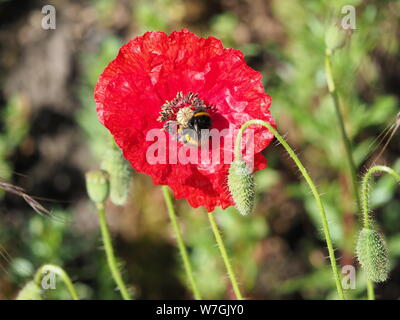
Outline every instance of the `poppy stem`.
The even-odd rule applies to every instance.
[[[34,277],[34,281],[38,287],[42,288],[42,280],[43,276],[47,274],[48,272],[53,273],[59,275],[62,280],[64,283],[70,295],[73,300],[79,300],[79,298],[74,286],[70,278],[66,272],[60,267],[56,265],[48,264],[41,266],[36,272]]]
[[[378,172],[383,172],[387,173],[391,175],[400,183],[400,175],[395,171],[389,167],[381,165],[370,167],[367,172],[364,176],[362,180],[361,189],[362,209],[363,223],[364,228],[371,229],[370,217],[369,214],[370,210],[369,210],[370,186],[371,180],[373,175]],[[367,286],[368,300],[375,300],[374,287],[373,282],[367,278]]]
[[[346,155],[347,163],[351,177],[352,189],[357,206],[358,212],[360,212],[361,208],[361,204],[359,195],[359,191],[357,177],[357,172],[355,162],[352,153],[352,148],[351,143],[345,128],[343,116],[341,110],[339,98],[336,88],[333,76],[331,58],[334,51],[330,49],[326,49],[325,60],[325,69],[326,79],[328,87],[329,92],[332,98],[339,127],[342,141],[344,146]]]
[[[372,176],[378,172],[382,172],[387,173],[391,175],[400,183],[400,174],[395,171],[389,167],[381,165],[370,167],[367,172],[364,176],[362,180],[361,188],[362,192],[361,196],[362,200],[362,211],[364,227],[370,229],[369,206],[370,185]]]
[[[181,255],[185,271],[190,283],[194,296],[196,300],[201,300],[202,298],[196,282],[194,276],[192,268],[186,248],[183,239],[178,223],[171,196],[167,186],[162,186],[163,193],[167,207],[167,209],[171,222],[177,241],[179,250]]]
[[[368,300],[375,300],[374,285],[372,281],[368,279],[367,280],[367,292]]]
[[[324,206],[317,189],[313,181],[309,175],[306,169],[301,162],[293,150],[282,136],[278,132],[272,125],[264,121],[254,119],[256,120],[251,120],[245,123],[241,128],[236,139],[236,147],[241,145],[241,137],[245,129],[251,125],[260,125],[266,127],[277,139],[280,142],[301,172],[311,191],[316,201],[317,205],[319,209],[324,234],[328,250],[331,265],[336,285],[337,292],[340,300],[344,300],[344,296],[343,289],[341,283],[336,261],[332,242],[325,210]]]
[[[98,212],[99,221],[102,237],[104,247],[109,268],[114,279],[119,289],[124,300],[131,300],[130,294],[129,294],[126,286],[122,278],[117,262],[113,248],[110,234],[109,229],[107,225],[104,206],[104,203],[96,203],[96,207]]]
[[[211,226],[220,252],[226,268],[235,294],[238,300],[243,300],[243,297],[240,291],[239,286],[228,255],[219,229],[215,220],[213,212],[209,212],[208,215]]]

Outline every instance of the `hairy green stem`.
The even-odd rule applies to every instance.
[[[124,300],[131,300],[131,297],[123,280],[120,272],[113,248],[110,233],[107,225],[105,213],[104,204],[102,203],[96,203],[98,214],[103,243],[109,268],[114,279],[119,289]]]
[[[372,281],[368,279],[367,280],[367,288],[368,300],[375,300],[374,285]]]
[[[79,300],[79,298],[74,286],[70,278],[66,272],[60,267],[56,265],[48,264],[41,266],[37,271],[34,277],[34,282],[35,282],[37,286],[42,287],[41,284],[43,276],[47,274],[48,272],[53,273],[59,275],[62,280],[64,283],[70,295],[73,300]]]
[[[162,186],[162,189],[167,207],[167,209],[171,222],[177,241],[179,250],[181,255],[185,271],[190,283],[194,296],[196,300],[201,300],[202,298],[199,290],[196,283],[193,272],[185,245],[183,239],[177,220],[171,196],[167,186]]]
[[[364,228],[371,229],[371,225],[369,213],[369,205],[370,185],[372,177],[375,173],[379,172],[383,172],[387,173],[391,175],[400,183],[400,175],[395,171],[389,167],[380,165],[372,167],[368,169],[367,173],[364,175],[361,186],[362,211]],[[367,284],[368,300],[375,300],[374,288],[374,284],[371,280],[367,279]]]
[[[339,99],[334,80],[333,76],[331,59],[333,51],[327,48],[325,58],[325,67],[326,79],[328,87],[329,92],[332,98],[339,127],[343,144],[345,149],[346,155],[347,163],[351,177],[352,189],[357,206],[359,212],[361,208],[359,194],[357,176],[357,171],[354,159],[352,153],[352,148],[351,143],[345,128],[343,116],[341,111]]]
[[[313,181],[309,175],[306,169],[301,162],[293,150],[282,136],[278,132],[275,128],[268,123],[264,121],[260,120],[250,120],[243,125],[240,130],[237,137],[236,142],[236,147],[240,149],[241,141],[241,137],[245,129],[251,125],[260,125],[266,127],[277,139],[282,145],[285,149],[291,158],[299,169],[308,185],[316,201],[317,205],[319,209],[324,234],[328,250],[331,265],[336,285],[337,292],[340,300],[344,300],[344,295],[342,287],[336,261],[332,242],[325,210],[324,206],[316,187]]]
[[[240,291],[239,286],[228,255],[222,238],[216,222],[214,216],[213,212],[209,212],[208,215],[209,219],[217,244],[218,247],[226,268],[235,294],[238,300],[243,300],[243,297]]]
[[[365,228],[370,229],[369,206],[370,183],[373,175],[378,172],[383,172],[387,173],[391,175],[400,183],[400,175],[395,171],[389,167],[381,165],[370,167],[367,172],[364,176],[362,180],[361,188],[362,192],[361,196],[362,200],[362,211],[364,226]]]

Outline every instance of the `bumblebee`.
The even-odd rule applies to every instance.
[[[176,98],[169,102],[168,100],[162,107],[161,115],[158,120],[161,122],[165,121],[164,126],[164,130],[172,133],[177,133],[178,140],[186,144],[196,145],[197,146],[202,144],[206,141],[207,137],[201,135],[201,130],[211,129],[211,117],[208,111],[209,107],[205,105],[203,101],[199,99],[197,94],[190,93],[185,97],[182,92],[178,92]],[[172,128],[176,127],[176,132],[172,129]]]
[[[202,145],[205,141],[205,137],[202,137],[201,130],[211,129],[211,118],[209,113],[204,109],[191,110],[188,106],[178,111],[177,116],[178,132],[178,136],[179,140],[186,144],[187,143],[195,145]]]

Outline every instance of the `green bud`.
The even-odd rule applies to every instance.
[[[247,164],[243,160],[239,160],[235,159],[231,164],[229,169],[228,180],[228,187],[231,195],[239,212],[243,215],[247,215],[252,212],[254,207],[255,193],[255,184],[254,177],[249,168]]]
[[[110,179],[110,197],[112,202],[117,205],[124,205],[128,199],[132,175],[132,169],[128,161],[124,157],[120,149],[113,143],[112,147],[108,148],[105,153],[104,158],[101,164],[101,168],[109,173]]]
[[[94,203],[101,203],[105,202],[108,197],[109,191],[109,182],[108,173],[102,170],[94,170],[86,173],[86,186],[89,197]]]
[[[336,24],[331,24],[328,28],[325,34],[325,42],[326,48],[333,51],[340,48],[344,46],[346,38],[346,35],[345,30],[335,25]]]
[[[374,230],[365,228],[361,230],[358,238],[356,251],[358,259],[362,267],[365,271],[369,279],[375,282],[384,282],[388,278],[389,270],[389,266],[388,251],[385,242],[383,238],[379,233]]]
[[[16,300],[43,300],[41,288],[33,281],[30,281],[21,289],[16,298]]]

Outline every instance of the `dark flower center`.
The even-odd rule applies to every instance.
[[[179,139],[183,142],[195,145],[202,144],[201,133],[202,130],[211,129],[211,117],[209,113],[210,107],[204,103],[204,101],[199,98],[197,94],[190,92],[184,96],[182,92],[178,92],[175,98],[171,101],[167,101],[161,108],[160,116],[157,120],[164,123],[163,129],[171,133],[172,128],[176,128]]]

